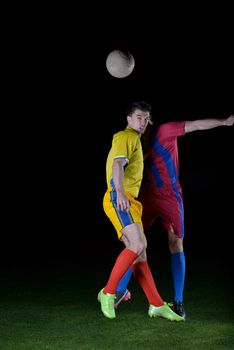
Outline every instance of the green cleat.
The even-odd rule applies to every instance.
[[[163,305],[159,307],[152,305],[149,306],[148,314],[151,318],[153,317],[158,318],[156,317],[160,317],[173,321],[182,321],[186,320],[182,317],[178,315],[164,302],[164,305]]]
[[[115,313],[114,302],[115,298],[115,294],[108,294],[110,293],[104,294],[103,292],[104,288],[99,292],[98,297],[98,301],[100,301],[101,305],[101,309],[104,315],[108,318],[112,319],[116,317]]]

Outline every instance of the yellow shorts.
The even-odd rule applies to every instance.
[[[143,230],[142,219],[142,204],[129,194],[128,193],[126,194],[129,199],[131,202],[131,204],[129,212],[125,211],[123,211],[117,208],[116,199],[117,195],[116,192],[112,191],[107,191],[104,196],[103,201],[103,207],[105,212],[107,216],[110,220],[115,228],[117,232],[118,238],[121,239],[122,235],[122,229],[127,226],[134,223],[138,223],[142,226],[142,230]]]

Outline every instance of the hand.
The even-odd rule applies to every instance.
[[[232,126],[234,123],[234,115],[231,115],[225,120],[224,125],[227,126]]]
[[[122,211],[126,211],[128,212],[130,208],[131,204],[131,203],[129,199],[125,194],[125,193],[118,192],[117,195],[117,208],[121,210]]]

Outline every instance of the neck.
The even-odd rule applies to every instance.
[[[128,129],[132,130],[138,134],[140,138],[142,134],[128,125],[127,128]]]

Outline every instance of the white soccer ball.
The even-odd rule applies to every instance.
[[[119,78],[123,78],[129,76],[132,72],[135,66],[135,62],[134,58],[131,53],[118,50],[113,50],[115,51],[110,52],[106,60],[106,67],[109,73],[114,77]]]

